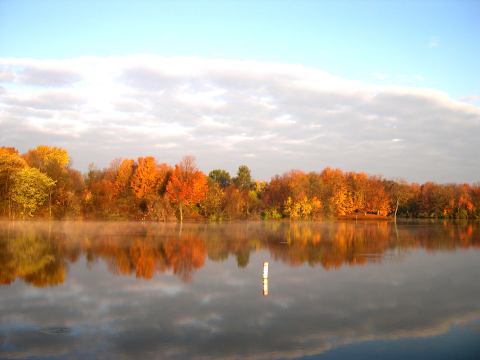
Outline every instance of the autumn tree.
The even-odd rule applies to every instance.
[[[67,151],[64,148],[42,145],[28,151],[24,156],[25,159],[29,165],[38,169],[53,179],[59,181],[64,172],[64,169],[68,167],[70,163],[70,157]]]
[[[169,216],[170,216],[174,213],[174,209],[173,209],[168,197],[167,192],[167,186],[170,180],[173,171],[172,167],[167,164],[163,163],[157,166],[158,181],[156,190],[156,194],[153,198],[153,208],[156,219],[160,219],[166,222]]]
[[[3,214],[10,216],[11,214],[11,192],[13,184],[14,175],[22,169],[27,166],[25,160],[21,157],[16,149],[12,148],[4,147],[0,147],[0,205],[2,209]]]
[[[71,206],[76,203],[75,198],[79,195],[71,187],[71,172],[69,168],[71,160],[67,150],[60,147],[49,146],[45,145],[40,145],[23,155],[29,166],[36,168],[47,175],[55,181],[55,186],[52,190],[51,199],[52,206],[50,209],[56,218],[63,218],[68,212],[72,212]]]
[[[45,174],[35,168],[25,167],[14,175],[14,183],[11,195],[12,201],[17,205],[20,210],[22,217],[32,217],[37,209],[41,207],[49,197],[52,188],[55,184],[55,182]]]
[[[111,167],[112,174],[109,176],[109,180],[113,189],[112,210],[111,210],[115,217],[120,218],[129,218],[132,212],[133,208],[130,204],[135,203],[135,197],[131,185],[132,180],[135,170],[135,161],[131,159],[120,159],[116,164],[112,164]]]
[[[129,191],[132,177],[134,170],[134,164],[135,164],[134,160],[128,159],[123,159],[120,164],[116,173],[114,184],[115,194],[124,194]]]
[[[465,219],[471,217],[475,209],[475,206],[472,200],[472,192],[470,187],[468,184],[456,185],[456,217]]]
[[[348,187],[344,174],[340,169],[333,169],[326,167],[321,174],[323,183],[326,190],[324,194],[325,198],[323,202],[326,206],[326,209],[328,213],[338,216],[344,216],[353,213],[354,209],[353,198],[351,192]]]
[[[454,195],[449,191],[447,187],[431,182],[427,182],[421,185],[417,200],[419,208],[419,216],[424,217],[429,217],[438,218],[451,216],[455,207]]]
[[[347,187],[349,188],[352,199],[352,203],[353,211],[357,213],[366,213],[366,207],[367,197],[369,182],[368,175],[362,172],[360,173],[350,172],[345,174],[346,178]]]
[[[220,184],[209,176],[208,181],[208,190],[205,197],[200,205],[203,213],[209,220],[221,220],[223,217],[223,206],[224,192]]]
[[[244,198],[241,191],[233,184],[225,189],[225,193],[223,203],[222,205],[225,213],[226,217],[230,220],[242,217],[243,213],[243,210],[245,206],[244,202]]]
[[[279,213],[291,219],[302,218],[310,218],[320,215],[321,204],[320,197],[322,193],[323,185],[321,182],[321,177],[315,173],[306,174],[300,170],[292,170],[280,176],[274,176],[266,186],[261,197],[267,207],[264,213],[267,217],[276,218],[275,214]]]
[[[321,203],[319,199],[315,197],[308,199],[306,195],[304,197],[296,201],[289,197],[287,199],[284,204],[284,213],[292,220],[300,218],[301,219],[308,219],[314,214],[318,212],[321,208]]]
[[[68,167],[64,176],[64,185],[58,189],[56,196],[56,204],[55,213],[58,218],[77,218],[81,213],[81,195],[85,188],[84,180],[82,174],[77,170]]]
[[[131,182],[131,186],[134,192],[135,196],[139,199],[145,198],[149,195],[153,193],[156,187],[158,182],[157,165],[154,157],[150,156],[144,158],[140,157],[138,160],[138,166],[133,177]]]
[[[368,181],[368,185],[367,189],[365,205],[366,205],[366,212],[374,214],[383,216],[387,216],[390,211],[390,199],[388,195],[385,190],[384,185],[380,177],[370,177]]]
[[[183,211],[185,206],[192,206],[198,203],[204,199],[208,189],[208,186],[206,177],[201,171],[196,168],[194,157],[190,156],[185,156],[179,164],[176,165],[170,178],[166,190],[167,194],[171,202],[175,204],[179,210],[180,222],[183,222]]]
[[[277,175],[273,176],[269,182],[267,183],[261,196],[262,201],[265,209],[264,212],[264,218],[277,218],[282,216],[283,207],[288,197],[291,197],[291,191],[288,180],[286,182],[285,174],[281,176]]]
[[[140,202],[140,208],[144,214],[148,213],[149,207],[151,204],[152,199],[156,194],[156,190],[158,186],[159,179],[155,157],[150,156],[148,157],[138,159],[138,165],[131,182],[131,186],[135,196]]]
[[[470,188],[470,195],[474,208],[472,212],[472,218],[475,218],[480,219],[480,183],[474,183]]]
[[[347,186],[342,182],[340,182],[333,185],[332,194],[329,199],[330,210],[331,209],[335,215],[339,216],[343,216],[348,215],[353,213],[354,209],[354,205],[352,199],[351,193],[349,193]]]
[[[394,219],[396,220],[399,208],[404,205],[408,201],[411,196],[410,186],[403,180],[394,181],[392,180],[384,180],[384,187],[389,197],[390,201],[390,207],[392,210],[394,215]]]

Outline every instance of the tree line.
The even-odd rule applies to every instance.
[[[21,154],[13,147],[0,147],[0,216],[13,219],[27,218],[134,220],[168,221],[203,220],[218,221],[240,219],[279,219],[304,220],[334,217],[416,217],[425,218],[480,219],[480,183],[470,184],[439,184],[432,182],[420,184],[374,176],[361,172],[348,172],[328,167],[319,172],[307,172],[292,170],[282,175],[276,175],[269,181],[254,180],[247,165],[240,165],[235,176],[231,176],[227,170],[217,169],[205,174],[197,168],[193,156],[187,156],[174,166],[159,162],[152,155],[135,159],[115,159],[107,168],[99,169],[93,165],[83,174],[70,166],[71,160],[67,150],[59,147],[41,145]]]

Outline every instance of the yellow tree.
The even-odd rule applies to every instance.
[[[30,150],[25,154],[23,155],[29,166],[36,168],[47,175],[56,182],[55,186],[52,190],[51,197],[51,202],[53,205],[53,210],[56,217],[63,217],[69,208],[70,201],[74,196],[74,191],[72,191],[69,181],[69,174],[68,170],[70,163],[70,157],[66,149],[58,147],[44,145],[40,145],[35,148]],[[50,207],[50,212],[52,211],[52,207]]]
[[[208,190],[204,200],[202,201],[201,206],[203,212],[206,217],[211,220],[220,220],[222,217],[222,203],[224,196],[224,192],[220,184],[214,180],[209,177],[208,182]]]
[[[55,185],[55,181],[50,178],[46,175],[35,168],[26,167],[14,175],[14,184],[11,195],[12,199],[21,209],[21,213],[23,217],[27,216],[31,217],[39,207],[43,205],[49,196],[51,188]]]
[[[309,199],[305,196],[297,201],[292,200],[292,198],[288,197],[284,204],[284,213],[289,216],[291,220],[298,218],[307,219],[309,218],[320,210],[322,206],[321,201],[316,197]]]
[[[24,156],[25,159],[29,165],[38,169],[45,173],[55,180],[59,180],[58,177],[61,176],[64,169],[70,165],[70,158],[68,152],[64,148],[42,145],[28,151]]]
[[[10,217],[11,209],[11,189],[13,185],[13,179],[14,175],[22,169],[27,166],[25,160],[19,155],[17,150],[13,148],[0,147],[0,205],[2,206],[4,215],[8,210],[8,214]]]

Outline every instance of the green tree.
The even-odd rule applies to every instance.
[[[250,169],[246,165],[242,165],[238,167],[237,175],[233,180],[233,181],[237,187],[241,190],[249,190],[253,189],[254,185],[252,181]]]
[[[16,203],[23,217],[27,216],[32,217],[37,210],[44,204],[51,194],[51,188],[55,185],[55,181],[42,172],[35,168],[26,167],[18,172],[14,176],[14,183],[11,196],[13,202]]]
[[[216,169],[209,172],[208,178],[216,183],[223,189],[227,188],[231,183],[231,177],[229,173],[225,170],[220,169]]]

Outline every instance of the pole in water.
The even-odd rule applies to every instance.
[[[264,296],[268,296],[269,292],[268,285],[268,270],[269,264],[268,262],[264,262],[263,267],[263,294]]]

